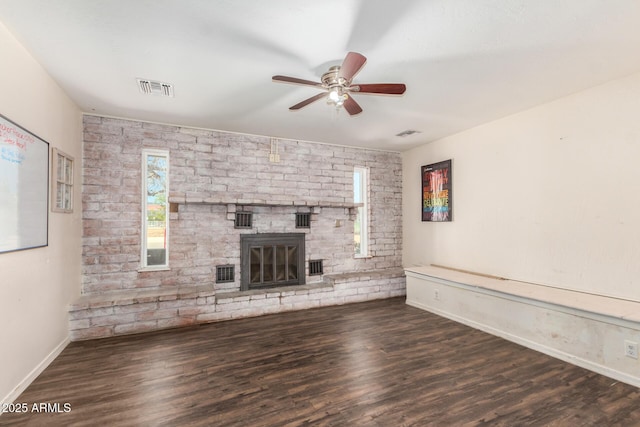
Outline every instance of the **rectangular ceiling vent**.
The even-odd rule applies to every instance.
[[[396,136],[400,137],[404,137],[412,135],[417,133],[421,133],[420,131],[409,129],[411,130],[406,130],[396,135]]]
[[[145,79],[138,78],[137,81],[140,92],[146,94],[150,95],[170,97],[174,97],[174,90],[172,84],[162,82]]]

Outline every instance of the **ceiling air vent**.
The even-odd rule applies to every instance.
[[[421,133],[420,131],[414,130],[405,130],[396,135],[396,136],[400,137],[404,137],[412,135],[417,133]]]
[[[137,79],[139,89],[141,93],[150,95],[170,97],[174,97],[174,92],[172,84],[162,82],[145,79]]]

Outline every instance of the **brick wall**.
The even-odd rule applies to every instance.
[[[217,294],[239,290],[240,264],[239,234],[261,232],[299,232],[294,223],[295,211],[312,210],[311,229],[306,230],[306,259],[324,259],[324,273],[333,274],[401,267],[401,157],[396,153],[279,139],[280,163],[269,163],[270,138],[266,137],[237,134],[93,116],[84,116],[83,191],[83,293],[98,294],[110,291],[175,287],[214,284],[216,265],[231,264],[236,266],[236,283],[215,285]],[[179,203],[178,212],[170,215],[170,271],[139,272],[141,251],[141,155],[143,147],[170,150],[170,201]],[[356,260],[353,256],[353,222],[348,208],[341,206],[352,201],[353,165],[370,167],[370,258]],[[255,225],[253,230],[236,230],[228,215],[236,209],[253,210]],[[253,206],[264,202],[288,204],[305,204],[309,207],[277,206]],[[307,283],[322,278],[307,277]]]

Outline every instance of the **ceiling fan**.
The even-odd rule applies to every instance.
[[[352,84],[352,79],[363,68],[367,58],[357,52],[348,52],[341,66],[332,66],[321,78],[321,83],[292,77],[277,75],[272,77],[273,81],[316,87],[324,91],[289,108],[291,110],[297,110],[327,96],[327,103],[334,105],[338,108],[343,107],[351,115],[359,114],[362,110],[361,106],[352,98],[351,93],[401,95],[407,90],[405,84],[387,83],[363,84]]]

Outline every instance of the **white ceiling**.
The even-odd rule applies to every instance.
[[[401,151],[640,70],[640,0],[623,0],[199,0],[0,0],[0,19],[79,106],[83,111],[111,116],[277,137]],[[408,89],[402,97],[354,95],[365,112],[353,117],[320,101],[293,113],[287,108],[317,93],[315,88],[271,82],[271,76],[279,74],[315,81],[332,65],[339,65],[348,51],[360,52],[369,59],[354,83],[405,83]],[[136,82],[138,77],[174,84],[175,98],[160,98],[139,93]],[[411,128],[422,132],[402,139],[394,135]]]

